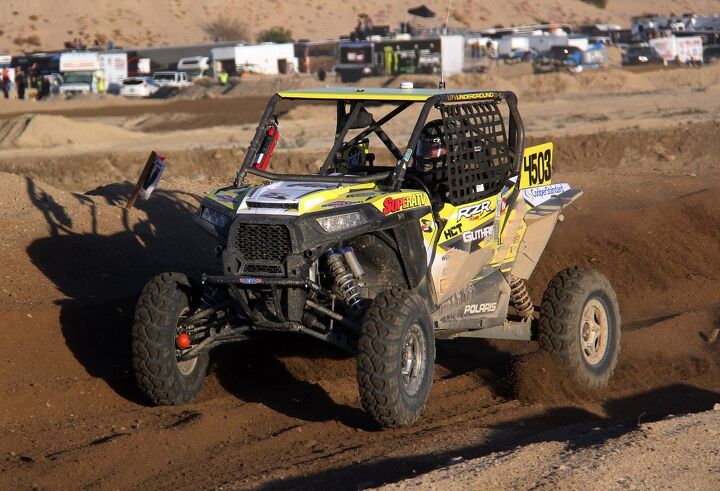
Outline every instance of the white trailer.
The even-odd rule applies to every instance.
[[[529,47],[539,53],[549,51],[552,46],[573,46],[585,51],[587,50],[590,44],[587,37],[579,37],[564,35],[559,35],[538,34],[529,37]]]
[[[702,62],[703,58],[703,53],[702,38],[699,36],[684,37],[670,36],[656,38],[649,40],[649,44],[662,57],[665,62],[671,62],[678,61],[682,63],[695,62]]]
[[[441,71],[445,76],[460,73],[463,71],[465,52],[464,46],[465,42],[463,36],[457,35],[449,35],[445,36],[440,36]]]
[[[257,73],[272,75],[280,74],[283,68],[288,71],[299,65],[294,53],[294,45],[290,43],[277,44],[273,43],[264,43],[257,45],[244,45],[216,48],[210,51],[216,69],[217,62],[224,62],[233,61],[237,72],[247,71]]]
[[[123,80],[127,78],[128,74],[128,69],[127,54],[123,52],[107,52],[98,54],[99,64],[105,83],[105,88],[106,92],[119,94],[120,89],[122,85]]]
[[[508,57],[517,52],[528,52],[530,49],[530,37],[526,35],[521,36],[517,35],[505,35],[498,41],[497,50],[497,56],[503,58]]]

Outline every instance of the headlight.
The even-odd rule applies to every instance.
[[[204,207],[201,213],[201,218],[206,221],[221,229],[225,228],[227,226],[231,219],[230,217],[211,208]]]
[[[359,212],[350,213],[325,217],[315,219],[317,222],[326,232],[335,232],[365,224],[367,221],[363,214]]]

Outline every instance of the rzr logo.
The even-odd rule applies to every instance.
[[[470,218],[474,216],[490,212],[492,203],[489,199],[480,203],[462,208],[458,209],[458,220],[465,218]]]
[[[406,197],[396,198],[389,197],[384,200],[383,205],[384,205],[383,212],[386,215],[407,209],[414,208],[428,204],[428,200],[425,194],[418,193]]]
[[[473,314],[490,313],[495,311],[497,307],[497,302],[492,303],[476,304],[472,304],[466,305],[464,311],[464,315]]]

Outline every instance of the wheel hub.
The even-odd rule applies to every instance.
[[[607,350],[609,329],[607,312],[603,304],[597,299],[591,299],[586,304],[583,310],[580,322],[580,342],[583,356],[590,365],[596,365],[601,362]]]
[[[188,349],[180,349],[176,343],[174,347],[176,352],[176,361],[179,371],[184,375],[189,375],[193,371],[198,360],[196,357],[183,361],[179,361],[180,356]],[[190,309],[186,307],[180,315],[178,320],[178,324],[185,318],[189,315]],[[184,333],[178,328],[176,332],[176,339]]]
[[[405,335],[401,357],[401,370],[403,381],[403,388],[408,395],[415,395],[419,390],[423,380],[426,367],[426,341],[421,327],[415,323],[410,326]]]

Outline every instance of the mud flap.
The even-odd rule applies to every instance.
[[[527,229],[518,248],[518,253],[510,274],[518,278],[528,279],[532,273],[544,250],[563,209],[582,195],[582,190],[570,189],[549,199],[527,211],[524,218],[527,225]]]

